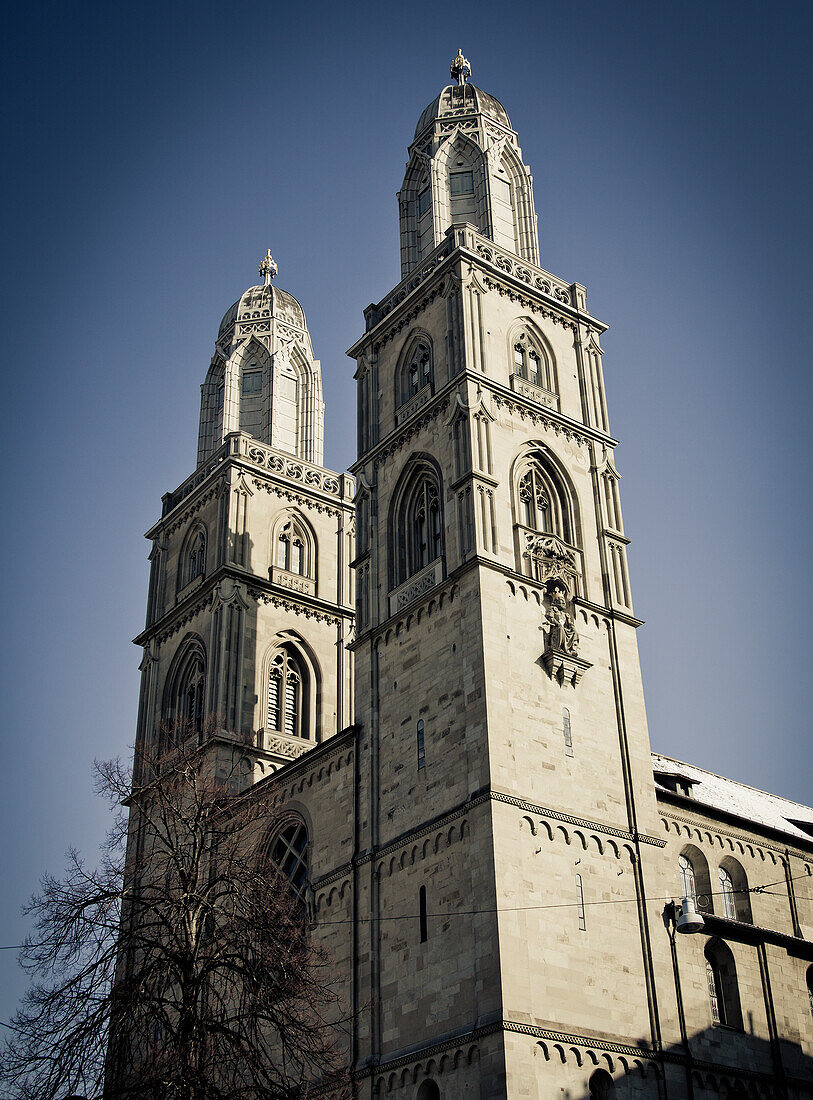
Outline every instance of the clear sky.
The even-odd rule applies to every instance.
[[[611,428],[616,437],[633,588],[653,748],[799,801],[811,801],[810,673],[810,444],[809,295],[813,10],[810,3],[638,2],[412,4],[96,3],[14,4],[5,14],[2,302],[5,306],[4,713],[0,799],[0,945],[18,943],[24,929],[18,910],[44,869],[58,871],[68,843],[93,853],[106,816],[91,794],[91,760],[131,752],[136,712],[139,654],[129,641],[144,625],[148,545],[141,536],[160,513],[160,495],[183,481],[194,467],[199,398],[220,316],[256,277],[257,262],[269,246],[279,265],[278,283],[302,301],[325,378],[327,465],[343,470],[355,457],[353,366],[343,353],[363,330],[362,309],[399,281],[396,193],[418,114],[448,81],[448,63],[460,45],[473,66],[473,81],[504,102],[534,175],[543,268],[588,286],[590,310],[612,326],[603,339]],[[12,952],[0,952],[0,1018],[7,1021],[19,988]]]

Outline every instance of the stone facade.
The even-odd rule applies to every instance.
[[[271,792],[308,825],[315,933],[329,946],[346,978],[349,1046],[359,1096],[431,1097],[808,1097],[813,1089],[813,812],[650,753],[612,436],[604,397],[600,322],[588,312],[585,289],[541,270],[530,172],[502,105],[466,81],[445,89],[420,117],[399,202],[403,280],[365,314],[366,330],[348,354],[357,362],[359,455],[350,477],[322,468],[321,384],[300,305],[269,283],[249,289],[224,318],[203,392],[198,469],[164,504],[162,518],[149,533],[153,549],[138,739],[157,746],[167,722],[217,716],[214,742],[226,768],[238,753],[259,799]],[[698,935],[674,934],[683,893],[696,900],[706,922]]]

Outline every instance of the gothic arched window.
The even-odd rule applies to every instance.
[[[198,659],[191,664],[182,681],[179,694],[179,705],[178,712],[181,722],[189,728],[190,732],[199,732],[202,726],[205,677],[205,672],[202,660]]]
[[[524,333],[520,333],[513,343],[512,354],[512,370],[513,374],[537,386],[550,392],[555,392],[554,378],[550,358],[544,349]]]
[[[439,482],[433,470],[423,466],[408,482],[395,507],[393,537],[394,560],[393,581],[396,586],[444,555],[443,512]]]
[[[178,578],[178,590],[180,591],[198,577],[205,575],[206,561],[206,535],[204,530],[201,526],[194,527],[187,535],[181,551]]]
[[[548,485],[540,470],[536,465],[532,465],[522,476],[519,481],[518,494],[520,509],[521,522],[527,527],[534,530],[547,532],[552,531],[551,524],[552,520],[551,497]]]
[[[298,818],[286,825],[279,831],[270,846],[270,861],[275,871],[286,879],[296,897],[304,903],[309,883],[309,838],[307,828],[304,822]]]
[[[266,693],[267,715],[268,729],[307,739],[311,737],[308,703],[308,675],[302,659],[287,646],[279,650],[270,661]]]
[[[517,522],[531,531],[553,534],[566,543],[573,544],[569,497],[558,476],[550,470],[543,456],[533,454],[519,465],[516,475],[516,506]]]
[[[706,975],[713,1024],[742,1029],[742,1015],[734,957],[727,945],[720,939],[708,943],[705,949]]]
[[[166,684],[163,706],[163,719],[159,746],[164,749],[202,731],[204,720],[206,677],[206,666],[205,653],[202,642],[196,638],[189,638],[176,655]]]
[[[398,404],[403,405],[432,382],[432,356],[431,347],[427,339],[418,339],[410,348],[401,366],[399,383]]]
[[[287,572],[314,579],[315,573],[316,546],[314,537],[307,523],[300,517],[289,513],[287,519],[284,515],[272,529],[272,558],[274,567]]]

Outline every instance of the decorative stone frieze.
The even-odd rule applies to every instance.
[[[389,594],[389,607],[390,615],[395,615],[424,594],[437,586],[442,579],[442,559],[437,559]]]

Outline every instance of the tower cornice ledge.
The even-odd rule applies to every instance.
[[[145,537],[153,540],[168,526],[172,526],[178,522],[180,514],[178,510],[183,503],[189,508],[196,503],[198,490],[204,493],[210,491],[217,478],[230,464],[242,467],[252,474],[259,472],[308,495],[330,506],[351,508],[356,486],[352,477],[311,463],[262,443],[243,431],[230,434],[219,449],[175,490],[163,495],[163,515],[146,533]]]
[[[396,322],[401,312],[413,308],[419,288],[425,292],[433,275],[440,281],[458,260],[464,259],[511,286],[515,291],[531,295],[545,307],[572,321],[588,325],[599,334],[607,330],[608,325],[588,313],[586,306],[586,287],[577,283],[570,283],[538,267],[496,244],[470,224],[451,226],[446,233],[446,239],[427,257],[418,270],[412,272],[398,283],[379,303],[368,306],[364,312],[367,331],[347,352],[349,357],[358,358],[367,343],[380,337],[383,324]]]
[[[586,443],[594,441],[613,448],[618,445],[618,440],[607,433],[532,400],[489,377],[471,369],[465,369],[457,374],[401,424],[394,428],[350,466],[350,473],[356,477],[368,462],[378,462],[409,442],[422,427],[442,413],[452,396],[463,382],[470,381],[492,392],[500,403],[517,406],[529,414],[551,424],[555,431],[562,431]]]
[[[219,584],[227,579],[243,585],[249,598],[268,602],[276,600],[301,614],[311,617],[323,617],[332,621],[352,621],[356,611],[351,605],[339,604],[283,586],[234,564],[228,563],[217,567],[197,585],[135,637],[133,643],[140,646],[146,645],[157,636],[163,638],[173,635],[213,600]]]

